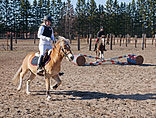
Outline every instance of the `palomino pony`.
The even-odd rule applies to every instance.
[[[98,42],[96,52],[96,56],[100,58],[102,61],[104,58],[104,52],[105,48],[104,47],[105,43],[104,45],[105,41],[104,36],[100,37],[100,38]]]
[[[45,76],[46,91],[47,99],[50,100],[50,91],[49,93],[50,87],[50,78],[52,78],[57,81],[57,83],[54,87],[53,85],[53,89],[56,89],[61,83],[61,81],[58,74],[60,72],[61,66],[61,62],[63,58],[64,57],[65,57],[70,61],[72,61],[74,57],[70,49],[69,42],[69,40],[68,40],[63,37],[59,36],[59,38],[56,44],[55,43],[55,47],[51,50],[50,57],[51,58],[49,62],[44,66],[45,73],[44,78]],[[35,53],[29,53],[25,58],[21,66],[18,70],[14,76],[14,78],[12,79],[14,83],[17,83],[19,80],[19,85],[17,89],[17,90],[21,90],[23,78],[25,74],[29,71],[31,72],[31,74],[29,78],[27,79],[26,88],[26,93],[29,94],[30,94],[30,90],[29,89],[30,83],[36,76],[37,70],[37,66],[32,65],[31,62],[32,58],[35,56]]]

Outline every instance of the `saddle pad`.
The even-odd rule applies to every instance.
[[[38,62],[38,58],[40,58],[38,56],[34,56],[31,61],[31,63],[33,66],[37,66]],[[48,62],[52,59],[49,57],[46,59],[45,60],[43,63],[44,67],[47,63],[48,65]]]
[[[31,64],[35,66],[37,66],[39,56],[38,58],[38,56],[34,56],[31,61]]]

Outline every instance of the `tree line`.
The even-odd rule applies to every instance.
[[[106,33],[108,34],[112,33],[116,36],[129,34],[131,36],[136,36],[141,37],[143,33],[148,37],[150,37],[156,33],[156,0],[136,0],[138,1],[133,0],[129,3],[121,2],[120,4],[118,0],[107,0],[105,5],[101,4],[97,5],[96,0],[78,0],[75,9],[71,3],[71,0],[67,0],[65,3],[60,0],[34,0],[32,5],[29,0],[0,0],[0,33],[10,32],[23,33],[28,33],[28,32],[32,33],[37,32],[42,20],[45,15],[51,15],[53,20],[52,21],[52,25],[54,29],[58,34],[66,37],[71,38],[78,35],[82,37],[86,37],[90,34],[93,34],[95,37],[101,26],[103,26]]]

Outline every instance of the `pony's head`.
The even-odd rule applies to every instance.
[[[74,57],[72,53],[71,48],[69,44],[69,40],[64,38],[64,37],[59,36],[58,39],[57,43],[55,44],[61,46],[59,47],[60,53],[61,55],[66,57],[69,61],[71,61],[75,58]]]

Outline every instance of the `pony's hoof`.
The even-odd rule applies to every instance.
[[[50,86],[51,89],[53,89],[53,86]]]
[[[59,76],[60,76],[64,75],[64,72],[59,72]]]
[[[53,89],[56,90],[58,86],[57,83],[54,87],[53,85]]]
[[[17,90],[18,91],[20,91],[22,89],[18,87]]]
[[[27,95],[30,95],[32,93],[30,92],[26,92]]]
[[[51,101],[51,97],[49,95],[46,99],[49,101],[50,99]]]

